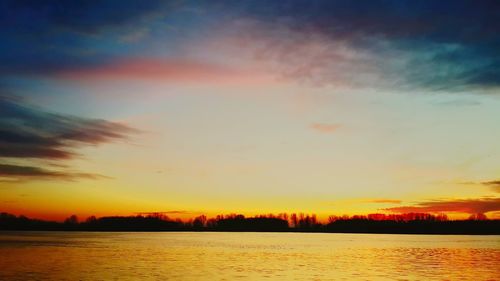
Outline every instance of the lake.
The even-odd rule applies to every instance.
[[[297,233],[236,233],[202,232],[122,233],[88,232],[0,232],[0,280],[238,280],[445,280],[500,280],[500,236],[424,235]]]

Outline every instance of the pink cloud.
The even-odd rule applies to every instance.
[[[268,75],[253,69],[242,67],[229,66],[220,64],[202,62],[196,60],[152,58],[130,58],[110,63],[95,67],[69,70],[62,73],[58,74],[58,78],[71,80],[86,81],[92,81],[99,80],[103,81],[116,80],[138,80],[165,83],[173,83],[177,82],[186,83],[204,83],[227,84],[244,84],[269,83],[274,80]]]
[[[374,85],[385,85],[384,76],[380,67],[383,62],[381,58],[368,49],[364,49],[346,40],[335,40],[313,29],[303,32],[278,24],[271,26],[259,22],[248,20],[237,20],[230,25],[220,27],[224,31],[219,36],[207,38],[200,44],[193,44],[188,51],[194,53],[208,53],[212,56],[221,57],[229,57],[253,63],[270,72],[278,79],[317,87],[328,86],[344,89],[374,87]]]
[[[310,129],[311,127],[312,129],[322,133],[332,133],[336,131],[341,126],[338,124],[334,124],[318,123],[314,123],[310,125]]]

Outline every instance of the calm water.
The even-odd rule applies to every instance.
[[[471,280],[500,280],[500,236],[450,236],[404,235],[338,234],[270,233],[86,233],[38,232],[0,232],[0,280],[233,280],[237,279],[248,280]]]

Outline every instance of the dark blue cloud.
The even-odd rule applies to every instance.
[[[52,113],[24,105],[18,100],[0,96],[0,161],[4,162],[16,159],[32,164],[39,160],[61,161],[70,159],[76,156],[74,149],[84,145],[95,145],[127,138],[134,130],[125,125],[98,119],[90,119]],[[0,176],[15,179],[30,177],[31,178],[49,178],[72,179],[78,177],[92,178],[91,174],[49,170],[31,165],[25,166],[6,164],[0,166]]]
[[[72,148],[86,144],[94,145],[125,138],[134,130],[122,124],[110,122],[105,120],[83,118],[46,112],[40,109],[26,106],[9,98],[0,96],[0,157],[23,158],[60,159],[66,159],[74,156]]]
[[[456,1],[452,0],[436,1],[410,1],[392,0],[358,1],[339,0],[335,1],[298,1],[239,1],[239,9],[231,16],[253,18],[269,24],[270,28],[274,25],[285,25],[294,30],[305,32],[318,32],[335,40],[345,40],[360,48],[375,49],[375,52],[386,52],[391,50],[376,50],[378,46],[377,41],[383,40],[389,43],[390,49],[406,51],[411,60],[407,70],[399,75],[406,75],[408,85],[414,87],[423,87],[433,89],[458,89],[470,87],[500,87],[500,12],[500,1]],[[217,3],[222,6],[230,6],[230,1],[222,1]]]
[[[20,36],[36,36],[35,32],[43,34],[48,34],[55,31],[72,31],[93,34],[98,33],[104,29],[110,27],[122,26],[138,20],[146,18],[159,10],[164,10],[174,3],[171,1],[151,0],[145,1],[136,0],[116,1],[92,1],[80,0],[68,1],[46,0],[14,0],[10,1],[1,1],[0,23],[5,27],[11,28],[20,32],[27,32],[27,34],[20,34]]]
[[[394,39],[428,40],[438,42],[458,42],[465,43],[484,42],[484,40],[498,40],[497,34],[500,29],[498,21],[500,16],[498,10],[500,3],[496,1],[467,1],[455,0],[434,1],[430,0],[418,1],[384,0],[362,1],[336,0],[311,0],[275,1],[253,0],[251,1],[238,1],[236,12],[228,14],[238,17],[248,16],[276,23],[287,23],[295,28],[304,29],[313,27],[333,35],[337,38],[341,36],[350,37],[378,35]],[[217,1],[220,9],[234,6],[232,1]]]
[[[17,1],[0,1],[0,36],[4,39],[0,47],[0,75],[49,74],[77,67],[93,66],[107,62],[120,54],[122,46],[115,41],[112,35],[130,32],[140,25],[147,25],[155,16],[168,14],[168,10],[176,8],[174,1],[161,1],[157,0],[145,1],[132,0],[122,1],[55,1],[51,0]]]
[[[56,171],[39,167],[18,165],[0,164],[0,177],[5,178],[9,178],[9,181],[23,181],[36,179],[57,180],[74,180],[83,178],[90,179],[94,179],[107,178],[107,177],[97,174],[82,173],[72,172],[66,172]]]
[[[299,0],[269,1],[265,0],[221,1],[142,1],[138,0],[110,1],[0,1],[0,35],[5,39],[0,48],[0,75],[50,74],[77,67],[90,67],[116,59],[123,55],[123,46],[109,39],[113,34],[126,33],[141,28],[164,23],[169,16],[181,21],[194,30],[211,28],[201,23],[203,18],[211,18],[229,26],[234,19],[251,19],[262,23],[271,29],[277,26],[286,26],[292,30],[304,33],[319,33],[332,39],[346,41],[354,47],[368,49],[378,52],[404,51],[411,61],[404,72],[399,69],[393,70],[405,77],[407,86],[440,90],[500,87],[500,2],[491,0],[478,1],[452,0],[436,1],[432,0],[414,1],[392,0],[355,1],[341,0]],[[181,13],[186,10],[197,11],[187,15]],[[380,45],[381,40],[388,44]]]

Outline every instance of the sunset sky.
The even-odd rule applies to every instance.
[[[248,214],[291,212],[316,213],[322,219],[329,215],[416,212],[445,213],[456,219],[483,212],[489,218],[500,218],[500,2],[492,1],[137,1],[0,1],[0,211],[39,218],[60,220],[70,215],[129,215],[142,212],[165,212],[172,217],[188,218],[200,214],[239,213]]]

